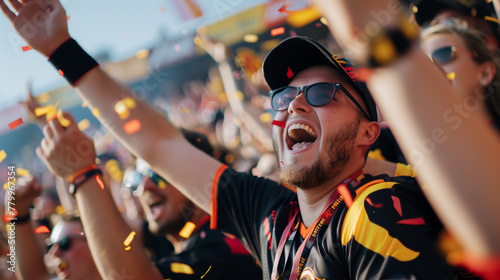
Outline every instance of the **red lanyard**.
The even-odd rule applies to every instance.
[[[343,200],[343,198],[338,191],[338,186],[330,196],[325,206],[319,219],[314,228],[314,230],[310,231],[295,254],[292,269],[289,280],[298,279],[302,271],[315,241],[322,227],[329,224],[333,215],[340,204]],[[300,210],[296,209],[293,218],[289,222],[282,234],[276,253],[271,276],[271,280],[277,280],[277,275],[278,265],[286,243],[287,237],[291,231]],[[357,187],[361,183],[361,179],[365,177],[360,175],[362,174],[362,170],[360,170],[341,183],[353,188]],[[284,266],[286,269],[286,260]]]

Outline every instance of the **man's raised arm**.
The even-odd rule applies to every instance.
[[[66,13],[59,1],[55,0],[36,1],[32,0],[16,1],[12,0],[1,0],[0,5],[1,9],[17,31],[31,47],[47,57],[65,76],[92,111],[95,107],[99,112],[99,120],[133,153],[149,162],[154,169],[180,189],[183,193],[206,211],[209,211],[210,199],[210,189],[213,175],[219,167],[220,163],[191,146],[166,118],[145,103],[136,100],[136,107],[130,110],[130,117],[122,120],[113,108],[117,102],[133,95],[127,90],[108,76],[70,37],[67,26]],[[123,126],[130,121],[140,130],[134,133],[127,133]],[[191,171],[193,162],[197,163],[197,176],[192,176]],[[10,3],[12,10],[6,5],[6,1]]]

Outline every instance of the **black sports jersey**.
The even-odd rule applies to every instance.
[[[424,197],[415,181],[409,177],[400,177],[392,178],[382,175],[365,179],[355,188],[347,188],[354,201],[348,209],[343,201],[338,206],[329,223],[323,227],[312,245],[299,279],[455,279],[456,271],[446,263],[436,247],[438,233],[442,230],[442,226]],[[212,194],[212,228],[216,227],[239,237],[254,256],[261,261],[264,279],[270,279],[280,238],[292,218],[298,203],[296,194],[273,181],[237,172],[226,166],[221,166],[214,179]],[[295,228],[287,237],[288,240],[278,263],[277,279],[289,279],[294,255],[304,239]]]
[[[202,279],[206,280],[225,279],[243,279],[247,280],[262,279],[262,271],[255,260],[243,246],[239,240],[234,236],[225,234],[218,230],[211,230],[208,222],[209,218],[207,214],[206,219],[202,220],[191,236],[185,241],[183,250],[177,254],[173,254],[160,260],[156,265],[160,271],[164,279],[180,280],[187,279]]]

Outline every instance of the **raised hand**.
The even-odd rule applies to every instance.
[[[7,17],[19,35],[34,49],[48,57],[63,43],[70,38],[67,25],[66,14],[64,9],[59,1],[55,0],[0,0],[0,7],[5,16]],[[6,5],[6,1],[10,3],[12,10]]]
[[[57,118],[50,120],[43,130],[44,137],[41,142],[41,146],[36,149],[36,153],[44,162],[52,173],[65,179],[83,168],[95,163],[96,154],[93,141],[84,134],[78,127],[76,122],[69,113],[63,113],[62,117],[64,118],[63,123],[69,122],[65,128]]]
[[[231,57],[229,47],[223,43],[215,40],[213,38],[209,37],[206,31],[206,28],[202,27],[197,30],[197,34],[194,40],[195,43],[206,51],[215,61],[219,63],[224,61]]]
[[[16,189],[14,190],[15,202],[15,208],[18,212],[18,216],[24,216],[29,214],[29,210],[33,202],[33,200],[41,194],[42,188],[37,178],[31,175],[19,177],[15,185]],[[10,196],[5,196],[6,202],[6,208],[9,203],[7,203],[7,198]],[[9,211],[6,209],[6,214]]]

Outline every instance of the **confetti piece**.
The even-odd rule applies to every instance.
[[[23,52],[27,51],[32,50],[32,47],[28,45],[26,46],[24,46],[21,48]]]
[[[0,162],[1,162],[5,159],[7,155],[5,151],[4,150],[0,150]]]
[[[134,231],[130,232],[130,233],[125,240],[123,244],[126,246],[129,246],[133,240],[136,234],[136,233],[137,232]]]
[[[34,112],[36,117],[41,117],[39,116],[45,115],[51,112],[54,112],[55,110],[55,109],[54,105],[47,105],[49,106],[35,108]]]
[[[87,101],[83,101],[81,105],[82,108],[88,107],[88,101],[86,100]]]
[[[326,19],[327,18],[321,17],[320,20],[320,22],[326,26],[328,25],[328,23]]]
[[[11,130],[22,124],[23,124],[23,122],[22,118],[20,118],[10,123],[9,122],[9,126],[8,124],[10,130]]]
[[[62,114],[62,110],[60,109],[58,109],[57,114],[57,118],[60,123],[63,127],[68,127],[71,123],[68,119],[64,118]]]
[[[279,164],[284,165],[284,162],[282,161],[279,162],[281,163]]]
[[[3,189],[6,190],[9,186],[9,181],[11,184],[15,184],[17,181],[17,180],[15,177],[14,180],[7,181],[3,186]]]
[[[101,179],[100,180],[100,176],[96,176],[96,180],[99,185],[101,188],[102,189],[104,190],[104,185]]]
[[[275,125],[280,127],[285,128],[286,124],[287,123],[283,121],[273,120],[272,123],[272,125]]]
[[[194,274],[194,272],[192,268],[189,265],[181,263],[174,262],[170,264],[171,271],[174,273],[185,274],[190,274],[188,275]]]
[[[64,73],[60,68],[58,71],[60,76],[63,76],[64,74]]]
[[[18,175],[21,176],[26,176],[30,174],[29,170],[28,170],[21,168],[18,167],[17,170]]]
[[[201,276],[200,279],[203,279],[209,271],[210,270],[212,266],[210,266],[204,275]]]
[[[129,251],[131,248],[131,246],[128,246],[124,249],[127,251]]]
[[[167,185],[166,184],[163,180],[159,180],[158,183],[158,187],[159,185],[160,189],[165,189]]]
[[[3,223],[8,223],[14,219],[16,216],[17,218],[18,213],[16,209],[15,208],[11,208],[13,209],[3,216],[2,219],[5,222]]]
[[[97,109],[99,108],[94,108],[92,112],[92,114],[96,117],[98,117],[100,114],[99,110]]]
[[[136,104],[135,100],[130,97],[128,97],[121,100],[120,100],[115,104],[114,109],[121,119],[126,119],[129,117],[130,113],[130,109],[131,109],[135,108]]]
[[[242,101],[243,99],[244,101],[244,95],[241,91],[238,91],[234,94],[236,94],[237,99]]]
[[[402,216],[402,210],[400,201],[398,197],[392,196],[390,197],[392,198],[394,207],[398,213],[402,218],[403,214]]]
[[[233,120],[235,125],[239,127],[242,127],[243,126],[243,122],[238,118],[234,118]]]
[[[50,94],[46,92],[45,92],[41,94],[40,94],[37,99],[40,103],[44,103],[48,102],[50,98]]]
[[[280,27],[278,28],[272,29],[271,32],[271,36],[276,36],[284,33],[285,32],[285,28],[284,27]]]
[[[420,217],[421,218],[406,219],[398,221],[397,224],[415,225],[421,225],[425,224],[424,219]]]
[[[451,72],[446,75],[449,80],[454,80],[456,75],[455,76],[455,72]]]
[[[234,159],[234,155],[230,154],[227,154],[225,157],[225,161],[230,164],[231,163],[233,163]]]
[[[33,231],[37,234],[44,233],[50,233],[50,230],[46,227],[48,226],[43,225],[38,227]]]
[[[383,204],[381,203],[373,203],[371,199],[368,197],[367,196],[366,200],[368,203],[370,205],[377,208],[382,208],[383,206]]]
[[[83,131],[89,127],[90,127],[90,121],[88,119],[84,119],[79,122],[78,121],[77,127],[78,125],[79,130]]]
[[[160,6],[158,6],[158,8],[161,12],[165,12],[166,11],[164,7]]]
[[[181,46],[179,44],[175,44],[174,47],[174,48],[178,53],[181,49]]]
[[[287,76],[290,80],[294,75],[294,74],[290,68],[291,67],[288,67],[287,72]]]
[[[258,41],[258,36],[254,34],[246,34],[243,39],[245,40],[243,41],[250,43],[254,43]]]
[[[319,22],[315,24],[316,27],[320,27],[323,25]]]
[[[144,59],[148,57],[149,55],[149,50],[145,49],[141,50],[140,50],[136,52],[136,58],[140,59]],[[130,98],[129,96],[128,98]]]
[[[195,224],[191,222],[187,222],[180,232],[179,231],[179,236],[183,237],[184,238],[189,238],[196,227],[196,225]]]
[[[500,24],[499,19],[493,17],[487,16],[486,17],[485,15],[484,20],[493,22],[499,24],[499,22]]]
[[[350,192],[345,184],[344,183],[338,186],[338,188],[339,192],[344,199],[344,201],[346,205],[348,208],[352,205],[353,201],[353,199]]]
[[[267,112],[266,113],[262,113],[259,117],[260,121],[264,123],[268,123],[272,121],[273,117],[271,113]]]
[[[494,121],[494,119],[492,119],[489,123],[488,125],[491,125]]]
[[[287,8],[290,8],[288,7],[293,6],[293,4],[289,2],[285,2],[278,10],[278,12],[283,13],[291,14],[293,13],[292,11],[288,11]]]
[[[292,29],[292,31],[291,29],[289,33],[291,37],[296,37],[297,35],[296,31]]]
[[[139,120],[137,119],[133,119],[124,124],[123,128],[126,133],[128,134],[132,134],[140,130],[141,126],[141,124]]]
[[[67,21],[69,21],[70,17],[71,16],[67,16]]]
[[[63,206],[61,205],[60,205],[55,208],[57,209],[55,209],[57,214],[59,215],[63,215],[65,212],[65,210]]]
[[[186,108],[183,108],[182,106],[182,111],[186,114],[190,113],[188,112],[190,111]]]

